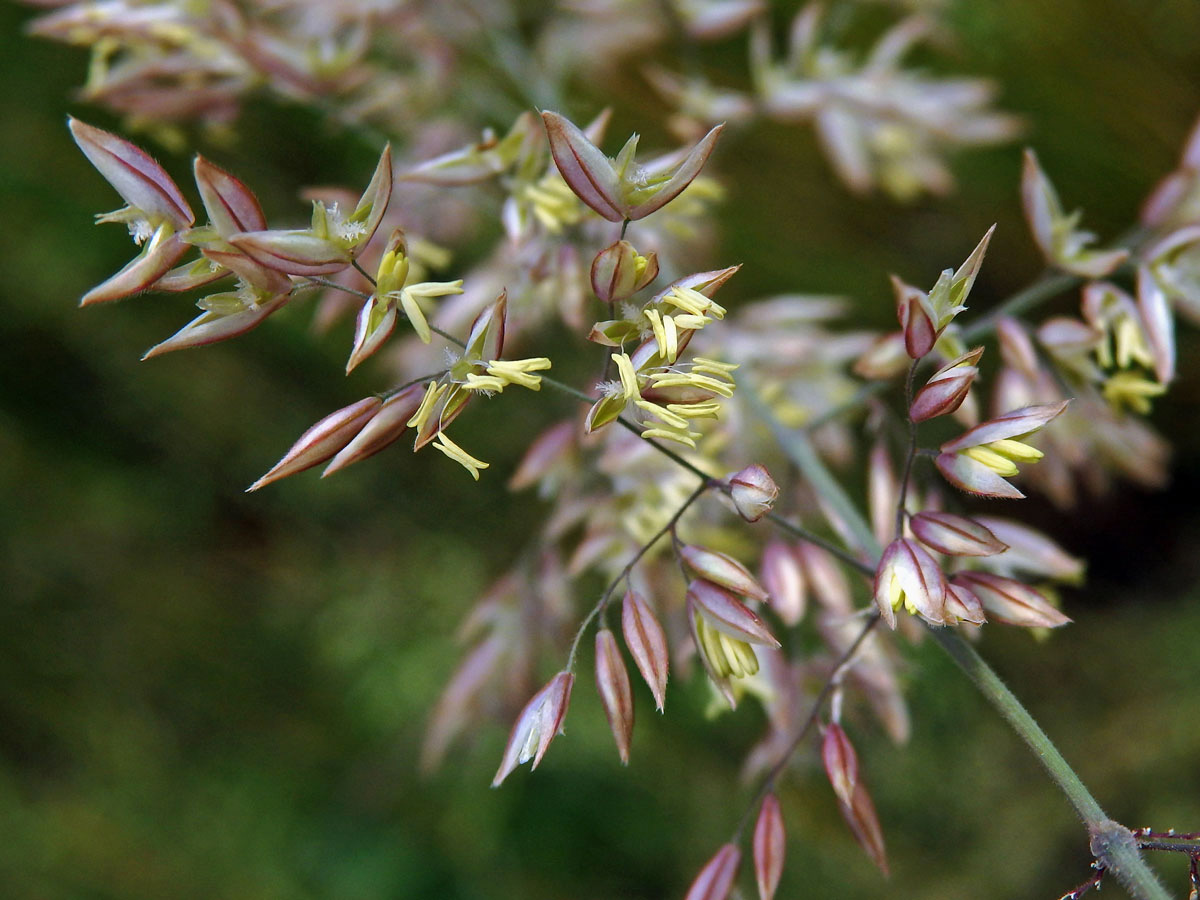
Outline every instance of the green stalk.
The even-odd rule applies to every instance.
[[[1097,860],[1123,883],[1136,900],[1170,900],[1170,896],[1141,856],[1135,838],[1127,828],[1109,819],[1082,781],[1037,722],[974,648],[952,629],[930,628],[930,633],[1032,751],[1081,817],[1088,829],[1091,851]],[[756,411],[772,429],[781,446],[814,488],[819,491],[852,533],[878,560],[881,550],[866,520],[835,479],[813,447],[805,432],[788,429],[781,425],[756,395],[751,394],[751,401]]]
[[[977,651],[956,632],[949,629],[929,628],[932,637],[964,672],[1032,751],[1052,779],[1067,797],[1087,826],[1091,840],[1091,850],[1099,862],[1120,879],[1133,896],[1141,900],[1169,900],[1170,896],[1141,856],[1135,838],[1129,830],[1110,819],[1073,769],[1037,722]]]

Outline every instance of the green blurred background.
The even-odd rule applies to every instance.
[[[111,118],[69,100],[87,64],[82,53],[19,35],[31,11],[4,3],[0,151],[0,384],[0,896],[22,900],[274,900],[278,898],[652,898],[677,896],[726,834],[748,798],[735,771],[763,724],[755,709],[708,722],[699,683],[672,687],[670,716],[652,716],[642,691],[632,767],[621,770],[590,685],[577,691],[568,730],[534,778],[521,771],[497,792],[487,787],[507,734],[491,727],[429,779],[414,766],[425,719],[460,652],[452,636],[459,617],[530,536],[543,507],[502,487],[525,436],[509,429],[487,438],[492,468],[478,486],[439,456],[392,451],[329,482],[304,475],[252,496],[241,493],[311,421],[376,386],[341,377],[346,330],[314,342],[302,308],[235,342],[139,364],[140,353],[186,320],[186,301],[161,296],[79,311],[75,299],[125,261],[129,244],[118,228],[93,229],[90,217],[115,199],[67,137],[66,112],[111,127]],[[1124,487],[1094,507],[1065,515],[1032,501],[1026,510],[1092,563],[1087,587],[1065,597],[1075,624],[1046,644],[994,627],[981,648],[1030,706],[1112,815],[1128,824],[1200,830],[1200,603],[1196,575],[1200,562],[1200,398],[1195,333],[1183,328],[1182,377],[1154,417],[1177,444],[1173,486],[1155,495]],[[867,724],[854,732],[889,844],[893,876],[884,882],[853,843],[817,770],[791,778],[782,795],[791,838],[781,897],[1055,898],[1087,875],[1086,840],[1072,813],[1023,747],[933,646],[913,649],[905,673],[915,721],[912,744],[896,749]],[[1150,185],[1171,168],[1200,105],[1200,5],[1191,0],[1095,0],[959,2],[948,9],[960,39],[945,66],[1002,82],[1002,106],[1028,118],[1028,138],[1069,205],[1086,205],[1086,224],[1108,237],[1125,228]],[[1019,145],[962,155],[957,195],[901,209],[882,199],[853,199],[834,183],[808,129],[768,127],[738,137],[719,162],[730,186],[720,260],[747,264],[724,302],[785,290],[844,293],[862,300],[862,319],[883,328],[891,318],[888,271],[920,284],[965,254],[991,221],[1001,223],[975,297],[999,299],[1027,282],[1041,267],[1019,218]],[[243,148],[200,148],[244,174],[271,210],[293,210],[295,187],[369,170],[370,154],[346,136],[314,129],[309,114],[260,102],[245,113]],[[1160,861],[1175,896],[1185,895],[1185,859]],[[629,126],[621,105],[641,103],[632,76],[617,106],[617,131]],[[530,403],[527,415],[549,418],[567,408]],[[188,159],[159,151],[167,167],[183,174]]]

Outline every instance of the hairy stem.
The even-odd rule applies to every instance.
[[[1140,900],[1169,900],[1169,896],[1153,872],[1141,857],[1133,835],[1110,820],[1074,770],[1061,754],[1037,722],[975,649],[956,632],[950,629],[930,628],[930,632],[935,640],[974,683],[1012,728],[1025,742],[1080,815],[1092,836],[1092,850],[1100,861],[1123,882],[1132,895]],[[1121,840],[1122,832],[1130,840]]]

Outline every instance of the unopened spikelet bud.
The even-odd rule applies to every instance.
[[[1018,571],[1037,578],[1048,578],[1069,583],[1078,584],[1082,582],[1086,566],[1084,560],[1070,555],[1065,549],[1042,532],[1021,523],[1001,518],[981,516],[976,519],[1008,547],[1003,554],[987,562],[1002,570],[1001,574]]]
[[[764,603],[768,601],[768,593],[742,564],[725,554],[692,545],[685,545],[679,549],[680,556],[688,567],[704,580],[726,588],[738,594]]]
[[[895,526],[895,513],[900,491],[899,480],[892,465],[890,455],[882,438],[875,442],[868,456],[868,507],[872,532],[881,547],[891,540]]]
[[[622,629],[626,644],[639,670],[654,696],[656,707],[661,713],[664,709],[666,684],[669,672],[669,653],[665,632],[648,605],[636,592],[628,591],[624,596],[622,608]]]
[[[747,521],[756,522],[770,511],[779,493],[779,489],[767,470],[761,464],[752,464],[729,477],[730,497],[740,516]]]
[[[760,900],[773,900],[783,871],[786,849],[786,834],[779,801],[773,793],[769,793],[763,800],[756,822],[753,838],[753,851],[756,879]]]
[[[508,484],[509,489],[515,491],[524,489],[545,478],[553,472],[565,467],[577,443],[576,424],[570,421],[564,421],[551,427],[538,436],[529,447],[519,463]]]
[[[950,362],[937,371],[917,393],[910,407],[909,414],[911,421],[919,423],[935,417],[955,412],[963,404],[978,373],[977,363],[983,352],[983,347],[978,347]]]
[[[906,349],[904,332],[902,330],[879,336],[855,361],[852,367],[853,373],[861,378],[873,380],[885,380],[893,378],[903,372],[910,362]]]
[[[856,786],[851,804],[839,804],[844,817],[858,843],[885,876],[889,874],[883,833],[871,798],[861,780]]]
[[[981,601],[974,592],[962,585],[951,581],[947,583],[946,600],[946,615],[948,623],[955,622],[964,622],[975,625],[983,625],[986,621],[986,617]]]
[[[838,723],[834,722],[826,727],[823,738],[821,751],[824,768],[832,786],[841,803],[846,806],[852,806],[855,792],[858,782],[858,764],[856,752],[844,730]]]
[[[271,469],[248,488],[247,492],[255,491],[273,482],[305,470],[330,458],[347,445],[377,413],[383,405],[383,401],[376,397],[367,397],[328,415],[306,430],[287,452]]]
[[[912,540],[902,538],[894,541],[886,548],[876,572],[874,588],[875,601],[885,622],[892,628],[896,627],[895,611],[902,608],[932,624],[945,624],[945,601],[946,581],[937,564],[928,553]]]
[[[413,385],[385,401],[351,441],[336,454],[322,473],[322,477],[326,477],[348,466],[372,456],[394,443],[405,432],[409,420],[420,404],[423,394],[423,385]]]
[[[657,256],[653,251],[642,257],[629,241],[619,240],[600,251],[593,260],[590,272],[591,285],[598,299],[609,304],[627,299],[653,282],[659,271]]]
[[[797,556],[783,540],[771,539],[764,548],[760,568],[761,579],[769,595],[769,603],[786,625],[794,626],[803,618],[807,599],[804,573]]]
[[[493,787],[499,786],[512,771],[519,765],[532,760],[531,769],[536,769],[554,737],[562,731],[562,724],[568,708],[574,675],[564,671],[558,673],[550,682],[533,696],[521,712],[515,722],[499,768],[492,782]]]
[[[689,888],[685,900],[725,900],[729,896],[740,865],[740,849],[735,845],[730,843],[722,846],[701,870]]]
[[[990,573],[971,571],[956,573],[951,580],[952,584],[965,588],[976,596],[992,621],[1022,627],[1038,628],[1053,628],[1067,624],[1072,620],[1054,607],[1041,592],[1015,579]]]
[[[892,275],[891,280],[896,299],[897,315],[904,338],[905,351],[911,359],[919,359],[931,352],[937,340],[938,332],[925,292]]]
[[[597,631],[595,643],[595,673],[598,692],[623,764],[628,765],[634,718],[634,709],[630,681],[615,636],[611,630],[604,628]]]
[[[953,556],[989,556],[1002,553],[1008,546],[998,539],[987,527],[972,519],[949,513],[934,511],[925,511],[910,518],[910,526],[915,536],[928,547],[942,554]]]

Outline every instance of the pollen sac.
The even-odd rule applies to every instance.
[[[756,644],[777,649],[780,645],[757,616],[731,593],[702,579],[691,582],[687,595],[687,613],[698,654],[711,680],[733,709],[737,700],[730,680],[758,674],[759,662],[752,645]]]

